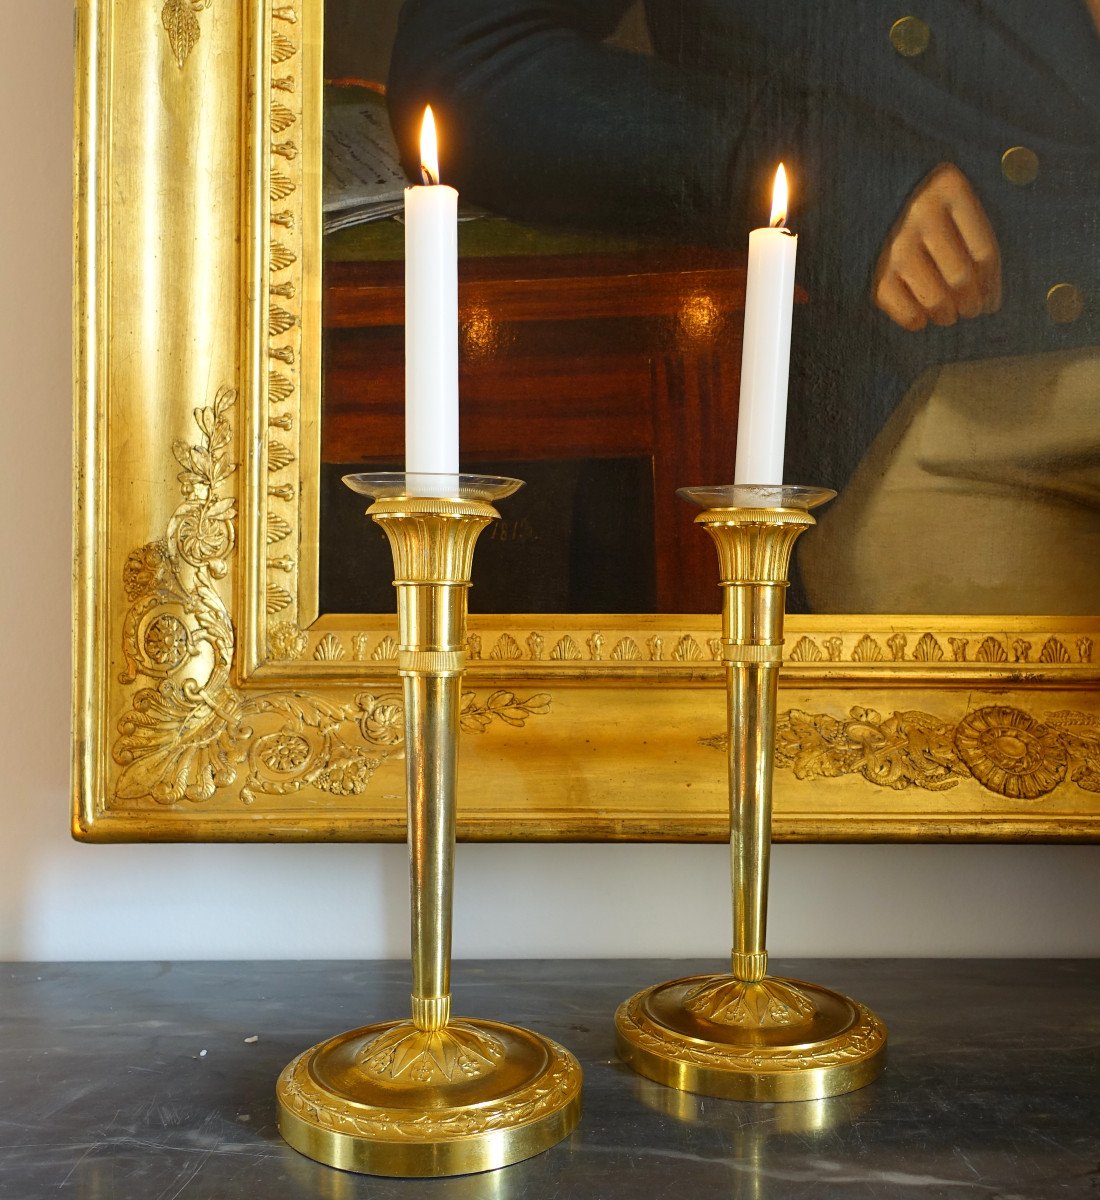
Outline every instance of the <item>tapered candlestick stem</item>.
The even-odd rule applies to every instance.
[[[406,764],[409,834],[412,966],[412,1020],[418,1028],[431,1031],[446,1026],[450,1013],[450,967],[454,868],[456,764],[462,670],[465,662],[466,613],[474,547],[478,534],[497,514],[486,503],[406,499],[377,501],[369,511],[388,536],[394,556],[399,635],[398,666],[404,683]]]
[[[449,1019],[455,825],[455,757],[460,681],[457,676],[443,677],[408,674],[404,678],[406,745],[423,747],[419,755],[406,754],[407,766],[411,912],[412,1018],[420,1029],[442,1028]]]
[[[731,866],[733,914],[732,974],[745,981],[761,980],[766,974],[766,926],[770,852],[772,761],[766,750],[766,740],[773,735],[778,673],[774,668],[741,665],[731,666],[727,697],[730,754],[731,802]]]
[[[748,982],[761,981],[767,974],[766,927],[770,860],[772,772],[779,671],[782,658],[784,602],[791,550],[798,535],[813,522],[808,514],[792,510],[714,510],[696,518],[709,531],[719,551],[723,597],[722,653],[726,662],[733,929],[731,964],[733,977]]]

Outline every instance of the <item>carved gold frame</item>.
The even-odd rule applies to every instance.
[[[401,714],[392,618],[318,616],[316,574],[319,419],[321,4],[318,0],[78,0],[76,186],[75,836],[89,841],[399,839],[404,832]],[[1096,642],[1100,618],[792,617],[780,711],[775,836],[792,840],[1089,840],[1100,834],[1100,712]],[[459,809],[460,835],[472,839],[724,839],[728,822],[722,741],[724,693],[716,650],[716,617],[472,617]]]

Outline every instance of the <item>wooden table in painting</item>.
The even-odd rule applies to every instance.
[[[481,254],[463,257],[460,267],[462,450],[464,463],[499,460],[642,458],[651,463],[656,610],[668,612],[716,611],[712,547],[690,529],[693,514],[674,494],[678,486],[733,478],[745,279],[744,258],[707,248],[633,248],[613,252]],[[325,463],[398,461],[403,445],[403,270],[400,258],[342,260],[330,250],[325,270],[325,381],[322,454]]]

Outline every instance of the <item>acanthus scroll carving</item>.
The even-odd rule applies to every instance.
[[[242,801],[289,795],[309,786],[334,796],[363,794],[379,766],[403,750],[404,709],[401,691],[361,692],[350,704],[299,691],[253,693],[233,687],[230,681],[236,643],[232,616],[216,585],[227,576],[236,541],[236,499],[223,493],[237,466],[229,458],[236,391],[223,387],[211,406],[195,409],[194,417],[201,435],[197,444],[175,443],[183,499],[168,522],[165,535],[132,551],[125,564],[123,581],[129,605],[123,624],[121,683],[147,682],[132,695],[129,709],[120,719],[112,756],[122,769],[115,787],[116,799],[151,799],[160,804],[208,801],[220,790],[239,784]],[[480,734],[496,722],[521,728],[531,716],[549,712],[550,698],[545,692],[524,698],[502,687],[483,698],[474,692],[463,693],[460,721],[464,731]]]

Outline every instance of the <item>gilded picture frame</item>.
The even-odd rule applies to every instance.
[[[321,3],[310,0],[168,0],[148,5],[82,0],[77,5],[75,277],[74,836],[84,840],[390,840],[404,837],[404,772],[393,619],[317,614],[317,544],[320,396],[320,245]],[[949,616],[792,616],[780,705],[774,832],[777,840],[1095,840],[1100,832],[1100,619]],[[485,840],[722,840],[729,834],[722,732],[725,700],[714,616],[473,616],[463,724],[459,836]]]

